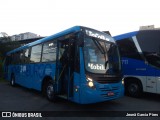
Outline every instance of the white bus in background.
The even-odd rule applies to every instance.
[[[125,92],[129,95],[133,97],[140,97],[142,92],[144,92],[155,93],[160,94],[160,30],[144,30],[140,31],[132,32],[128,33],[119,35],[114,37],[118,45],[122,59],[122,68],[124,76]]]

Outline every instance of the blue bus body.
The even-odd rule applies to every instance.
[[[160,30],[143,30],[141,31],[137,31],[124,34],[120,35],[114,37],[118,45],[122,59],[122,69],[124,76],[125,89],[128,94],[134,97],[140,97],[142,92],[147,92],[160,94]]]
[[[29,88],[44,92],[49,96],[46,97],[50,100],[56,96],[62,97],[68,100],[78,103],[82,104],[86,104],[100,102],[109,100],[116,99],[123,96],[124,89],[121,78],[122,78],[120,71],[117,75],[112,72],[113,76],[100,73],[96,74],[96,71],[100,72],[105,71],[104,65],[96,63],[97,58],[94,49],[90,49],[90,54],[95,57],[92,59],[92,63],[87,63],[91,65],[87,69],[92,71],[95,73],[88,72],[85,67],[86,65],[85,56],[91,56],[85,52],[84,54],[84,49],[88,48],[83,46],[87,43],[83,42],[84,36],[92,42],[92,36],[96,39],[103,39],[104,35],[107,36],[107,40],[112,40],[108,41],[107,45],[111,43],[115,44],[113,39],[108,35],[104,33],[88,28],[79,26],[76,26],[69,29],[65,30],[61,32],[45,38],[36,41],[25,45],[21,47],[11,51],[7,53],[7,56],[5,64],[5,78],[11,82],[11,85],[16,84]],[[99,76],[99,80],[101,76],[104,80],[109,78],[109,82],[107,82],[101,83],[96,79],[92,77],[92,75]],[[70,54],[64,52],[68,50]],[[96,40],[97,44],[95,46],[100,44]],[[88,79],[87,77],[89,73],[90,77]],[[99,51],[104,49],[98,48]],[[100,33],[101,35],[96,38]],[[90,43],[86,44],[90,46]],[[63,58],[63,54],[65,57],[67,58]],[[115,58],[119,59],[119,56]],[[95,36],[94,31],[97,35]],[[108,65],[107,66],[109,71]]]

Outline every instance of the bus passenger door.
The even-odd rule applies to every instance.
[[[68,92],[68,82],[67,82],[69,78],[67,77],[69,76],[68,63],[69,55],[68,57],[69,51],[68,53],[69,47],[69,42],[66,40],[62,40],[57,42],[58,46],[57,62],[56,65],[56,82],[57,92],[59,95],[63,95],[67,96]]]
[[[74,76],[75,64],[75,60],[76,48],[75,39],[73,38],[72,40],[72,37],[69,41],[69,53],[68,66],[69,64],[68,68],[69,72],[68,87],[68,97],[73,97],[73,90],[74,86],[73,88],[74,84],[73,86],[74,82]]]
[[[160,94],[160,69],[157,69],[156,71],[156,75],[157,87],[157,93]]]
[[[147,55],[146,56],[147,59],[149,64],[148,65],[148,70],[150,70],[146,72],[148,72],[147,83],[147,92],[156,93],[160,93],[160,88],[157,86],[160,86],[160,69],[159,71],[160,67],[160,58],[159,54],[155,52],[154,54],[154,52],[152,53],[152,52]]]

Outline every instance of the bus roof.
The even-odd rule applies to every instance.
[[[119,40],[131,37],[137,35],[138,31],[133,31],[135,32],[131,32],[119,35],[112,37],[116,40]]]
[[[26,49],[32,46],[39,44],[43,42],[46,42],[52,39],[60,37],[64,35],[66,35],[70,33],[80,31],[81,30],[81,26],[76,26],[72,27],[63,31],[50,36],[43,38],[33,42],[27,44],[21,47],[20,47],[8,52],[7,55],[11,54],[12,53],[16,52],[23,49]]]

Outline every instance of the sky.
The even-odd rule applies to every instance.
[[[109,31],[113,36],[124,33],[138,30],[140,26],[151,25],[155,25],[155,27],[160,27],[160,13],[159,0],[0,0],[0,32],[5,32],[9,35],[12,35],[27,32],[32,32],[42,36],[48,36],[56,33],[76,25],[84,26],[96,29],[102,31]]]

